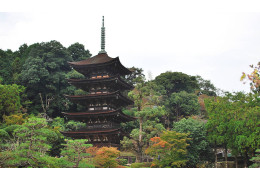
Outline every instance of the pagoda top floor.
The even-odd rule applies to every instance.
[[[122,75],[122,76],[126,75],[131,74],[131,71],[127,68],[122,65],[119,59],[119,57],[113,58],[110,57],[106,54],[108,53],[101,53],[97,55],[92,57],[85,60],[74,62],[69,62],[70,65],[77,71],[81,73],[87,77],[91,76],[94,73],[102,74],[115,75]]]

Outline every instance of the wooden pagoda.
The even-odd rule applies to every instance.
[[[88,139],[88,143],[92,144],[95,146],[114,146],[118,147],[120,145],[120,141],[125,134],[120,127],[120,123],[134,120],[136,119],[125,114],[120,110],[124,107],[134,103],[124,95],[127,90],[131,90],[133,86],[124,81],[121,76],[129,75],[131,71],[122,65],[118,57],[112,58],[108,56],[105,50],[105,38],[104,17],[103,20],[103,25],[101,29],[101,50],[98,55],[88,59],[76,62],[69,62],[70,66],[77,71],[86,77],[83,79],[69,79],[68,83],[89,93],[86,95],[65,95],[71,102],[80,104],[87,108],[85,112],[67,112],[63,114],[70,120],[80,121],[86,123],[86,127],[75,131],[61,132],[66,136],[81,139]]]

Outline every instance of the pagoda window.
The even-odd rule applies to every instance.
[[[103,110],[108,110],[108,107],[103,107]]]
[[[92,107],[88,109],[91,111],[96,110],[94,109],[96,108]]]
[[[97,76],[98,79],[103,77],[101,76]]]

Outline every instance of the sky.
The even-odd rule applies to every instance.
[[[242,91],[249,92],[249,85],[241,83],[240,78],[243,72],[249,73],[253,70],[249,68],[250,64],[257,64],[260,60],[260,7],[257,1],[250,0],[244,1],[238,1],[220,0],[216,1],[202,0],[193,1],[189,0],[176,1],[172,0],[148,1],[119,1],[115,0],[105,1],[86,1],[76,0],[72,1],[60,0],[31,1],[27,0],[19,1],[8,0],[8,2],[1,2],[0,13],[0,49],[18,50],[19,46],[25,43],[29,45],[38,42],[45,42],[56,40],[66,47],[74,43],[79,42],[95,56],[100,50],[100,40],[102,16],[105,16],[106,38],[106,51],[110,57],[119,57],[123,65],[127,67],[135,66],[143,69],[146,76],[150,72],[153,78],[167,71],[182,72],[191,75],[199,75],[203,78],[211,81],[216,87],[226,91]]]

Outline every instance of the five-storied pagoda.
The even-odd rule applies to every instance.
[[[81,139],[88,139],[88,143],[92,144],[95,146],[113,146],[118,147],[124,134],[120,127],[120,123],[134,120],[136,119],[125,114],[120,110],[124,107],[134,103],[124,95],[124,91],[130,90],[134,87],[125,81],[120,77],[131,74],[131,71],[122,65],[118,57],[112,58],[108,56],[105,50],[105,37],[104,16],[101,31],[101,50],[98,55],[88,59],[76,62],[69,62],[70,66],[77,71],[86,77],[83,79],[69,79],[68,82],[76,87],[89,93],[86,95],[65,95],[68,99],[74,103],[77,103],[86,107],[86,112],[67,112],[63,114],[70,120],[80,121],[86,123],[86,127],[75,131],[62,132],[66,136]]]

